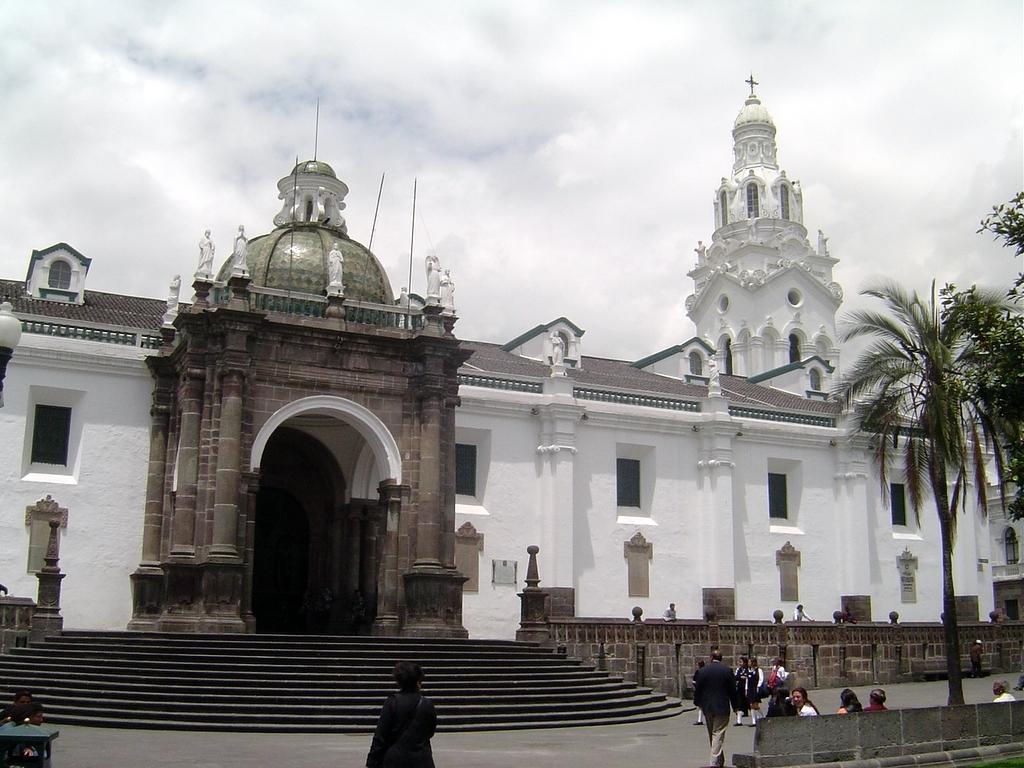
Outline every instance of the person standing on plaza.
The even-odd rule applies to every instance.
[[[737,691],[733,672],[722,663],[722,653],[716,650],[712,652],[710,663],[698,671],[695,681],[694,703],[703,713],[708,733],[710,748],[710,765],[719,768],[725,764],[724,745],[725,734],[728,729],[731,711],[738,708]]]
[[[783,685],[789,675],[789,673],[784,666],[781,658],[775,658],[772,663],[772,667],[768,674],[766,682],[769,691],[773,692],[779,687]]]
[[[747,657],[741,657],[739,664],[734,672],[734,677],[738,704],[737,708],[735,725],[738,726],[742,725],[742,718],[749,713],[749,704],[747,696],[747,685],[750,673],[749,664]]]
[[[698,673],[705,667],[706,663],[704,660],[699,660],[692,677],[692,684],[695,691],[696,687],[696,681]],[[704,720],[703,711],[697,706],[697,718],[693,725],[704,725]]]
[[[762,698],[768,694],[766,684],[764,670],[760,668],[756,657],[750,657],[745,693],[751,720],[749,726],[755,726],[759,716],[763,717],[760,712]]]
[[[981,639],[976,639],[972,645],[969,652],[971,667],[971,677],[979,679],[982,675],[982,659],[983,645]]]
[[[434,768],[430,740],[436,729],[436,713],[433,703],[420,692],[424,676],[419,664],[402,660],[396,664],[393,672],[394,678],[399,687],[398,693],[391,695],[384,703],[366,760],[366,768]]]

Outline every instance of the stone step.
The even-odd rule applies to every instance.
[[[433,640],[251,635],[178,635],[166,633],[69,632],[63,636],[0,656],[0,690],[28,686],[46,704],[48,722],[102,726],[202,730],[320,732],[360,732],[372,730],[385,697],[395,689],[390,674],[395,660],[404,658],[419,661],[426,675],[425,691],[437,705],[440,730],[483,730],[633,722],[671,716],[680,712],[680,702],[536,645],[501,641]]]

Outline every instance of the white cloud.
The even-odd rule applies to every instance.
[[[732,165],[730,126],[747,92],[742,80],[754,71],[762,99],[777,122],[781,164],[804,185],[807,227],[826,231],[851,308],[865,279],[882,273],[922,290],[932,279],[1005,283],[1023,266],[974,230],[987,209],[1022,189],[1021,8],[1019,2],[956,3],[542,2],[412,3],[143,3],[106,1],[6,5],[0,13],[0,83],[7,107],[0,128],[0,203],[8,226],[0,262],[4,277],[21,277],[31,251],[64,239],[93,259],[90,288],[162,296],[173,273],[191,274],[201,231],[211,226],[223,257],[239,221],[253,234],[268,230],[277,208],[276,181],[312,152],[314,101],[322,98],[318,154],[350,185],[348,220],[353,237],[368,240],[380,176],[387,171],[374,245],[397,291],[407,281],[412,182],[420,180],[413,289],[423,290],[422,258],[431,241],[456,279],[462,337],[501,341],[562,314],[586,329],[588,353],[637,359],[692,333],[683,311],[695,241],[711,239],[713,190]]]

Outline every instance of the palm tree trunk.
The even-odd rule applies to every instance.
[[[939,521],[942,563],[943,605],[942,619],[948,683],[948,705],[961,705],[965,703],[963,694],[959,638],[952,564],[953,543],[952,516],[956,511],[950,510],[945,468],[942,457],[933,457],[929,467],[933,496],[936,504]]]

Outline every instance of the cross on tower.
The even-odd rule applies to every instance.
[[[755,95],[754,94],[754,86],[759,84],[754,78],[753,74],[751,72],[750,78],[744,81],[745,82],[750,85],[751,96]]]

